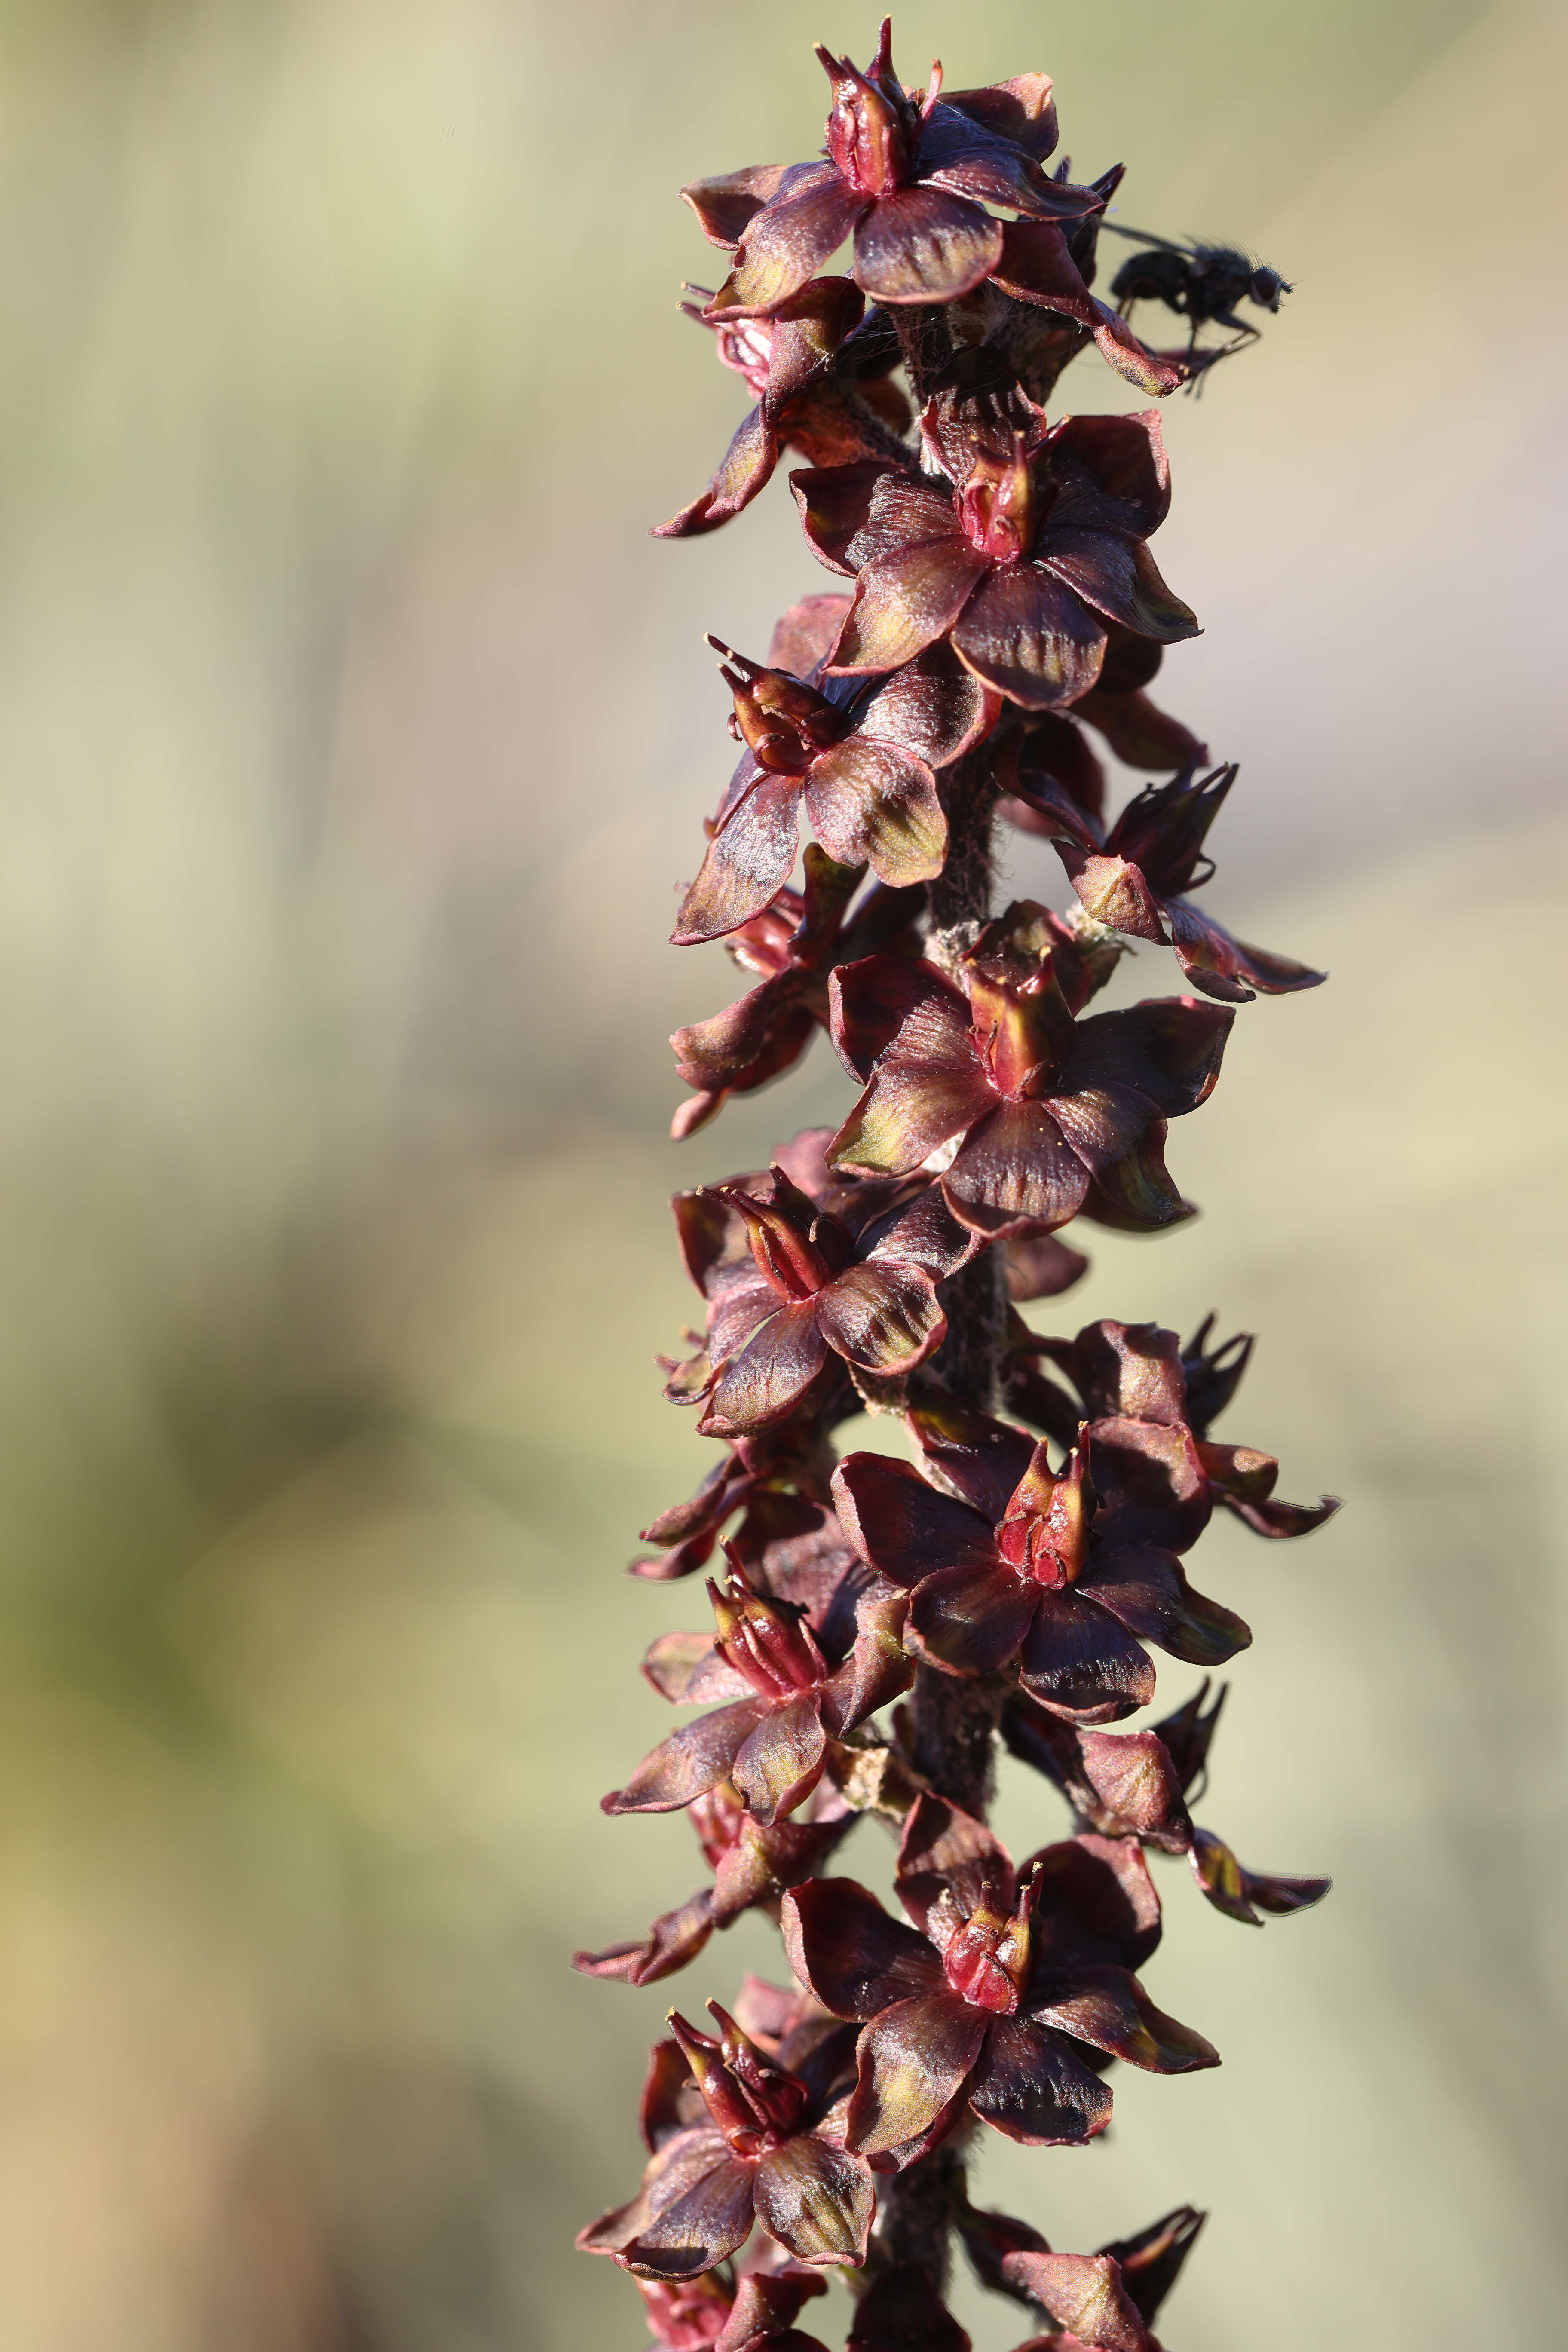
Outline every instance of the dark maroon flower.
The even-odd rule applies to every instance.
[[[989,1829],[941,1799],[922,1794],[905,1824],[897,1882],[911,1927],[894,1919],[853,1880],[814,1880],[784,1899],[784,1937],[796,1975],[835,2015],[863,2021],[845,2140],[880,2170],[903,2169],[942,2138],[968,2108],[1004,2135],[1032,2145],[1079,2144],[1106,2127],[1112,2103],[1094,2067],[1116,2056],[1154,2073],[1187,2072],[1218,2063],[1211,2045],[1154,2008],[1131,1970],[1158,1941],[1159,1906],[1137,1847],[1128,1843],[1079,1838],[1045,1850],[1017,1872]]]
[[[1052,2334],[1033,2339],[1031,2348],[1049,2345],[1055,2352],[1159,2352],[1138,2308],[1126,2290],[1119,2264],[1109,2255],[1088,2256],[1022,2251],[1006,2256],[1004,2266],[1008,2275],[1054,2323]]]
[[[1084,1328],[1070,1343],[1034,1335],[1029,1346],[1068,1373],[1077,1393],[1075,1401],[1042,1380],[1032,1395],[1042,1425],[1062,1444],[1069,1444],[1082,1420],[1091,1422],[1091,1439],[1104,1446],[1128,1442],[1117,1434],[1137,1427],[1145,1433],[1131,1442],[1158,1450],[1164,1442],[1149,1434],[1155,1430],[1183,1433],[1195,1457],[1210,1503],[1228,1508],[1257,1532],[1275,1539],[1300,1537],[1324,1524],[1339,1508],[1337,1498],[1323,1496],[1317,1507],[1296,1506],[1273,1497],[1279,1467],[1276,1459],[1249,1447],[1219,1445],[1206,1438],[1207,1421],[1220,1406],[1194,1415],[1188,1403],[1186,1366],[1175,1333],[1152,1324],[1129,1327],[1108,1318]],[[1228,1402],[1246,1360],[1245,1349],[1225,1392]],[[1237,1344],[1230,1341],[1219,1354],[1229,1354]]]
[[[826,2352],[819,2339],[796,2328],[795,2323],[805,2301],[826,2292],[826,2283],[817,2273],[787,2267],[773,2271],[752,2270],[738,2282],[731,2315],[716,2344],[715,2352],[761,2352],[769,2346],[773,2352]]]
[[[963,296],[988,276],[1004,256],[1003,225],[983,208],[989,204],[1039,221],[1078,220],[1103,205],[1099,194],[1048,178],[1040,167],[1057,142],[1049,78],[1038,74],[942,97],[941,66],[933,66],[926,93],[917,100],[898,81],[890,59],[890,20],[883,20],[876,56],[866,73],[816,47],[833,91],[825,162],[784,167],[754,167],[697,183],[681,191],[712,243],[736,247],[733,272],[710,306],[716,316],[775,310],[819,271],[847,239],[853,237],[855,281],[879,303],[941,303]]]
[[[1101,849],[1086,849],[1077,838],[1058,837],[1058,853],[1086,910],[1098,920],[1124,934],[1173,946],[1181,969],[1205,994],[1228,1003],[1250,1002],[1256,992],[1289,993],[1319,984],[1327,975],[1237,940],[1194,906],[1186,894],[1210,878],[1215,869],[1202,845],[1238,772],[1233,762],[1200,778],[1192,769],[1164,786],[1149,785],[1122,812]]]
[[[733,2296],[718,2274],[707,2272],[691,2280],[670,2282],[654,2279],[637,2279],[650,2335],[669,2352],[704,2352],[720,2338],[733,2309]]]
[[[1189,1588],[1177,1556],[1197,1539],[1210,1512],[1187,1433],[1104,1423],[1089,1433],[1090,1493],[1079,1448],[1059,1475],[1050,1470],[1047,1445],[1006,1424],[957,1407],[920,1409],[908,1415],[910,1430],[952,1492],[939,1492],[910,1465],[873,1453],[848,1455],[834,1476],[840,1520],[870,1566],[910,1591],[906,1641],[946,1672],[978,1676],[1016,1664],[1025,1689],[1054,1711],[1085,1724],[1116,1720],[1149,1702],[1155,1682],[1144,1641],[1200,1665],[1223,1662],[1251,1640],[1241,1619]]]
[[[1064,926],[1037,905],[1019,901],[983,933],[952,981],[928,962],[876,958],[838,970],[833,983],[833,1042],[866,1090],[832,1143],[835,1164],[883,1174],[913,1172],[946,1146],[958,1146],[940,1181],[954,1214],[979,1231],[1004,1236],[1026,1224],[1053,1230],[1090,1204],[1140,1228],[1170,1223],[1191,1213],[1173,1186],[1162,1159],[1167,1119],[1196,1108],[1214,1087],[1233,1014],[1183,997],[1152,1001],[1077,1022],[1088,985],[1084,966]]]
[[[876,2200],[868,2165],[843,2146],[841,2116],[832,2116],[819,2088],[781,2057],[771,2057],[716,2003],[708,2004],[721,2033],[716,2040],[671,2014],[675,2042],[657,2048],[644,2109],[652,2156],[637,2197],[584,2230],[576,2242],[585,2251],[607,2253],[637,2274],[679,2280],[706,2272],[735,2252],[756,2222],[807,2268],[863,2263]],[[688,2121],[693,2083],[707,2114],[701,2121]]]
[[[725,365],[742,375],[757,402],[737,431],[708,488],[652,534],[663,538],[695,537],[718,527],[748,506],[771,479],[783,446],[796,447],[815,464],[844,463],[887,453],[889,435],[833,374],[835,357],[863,315],[864,299],[850,279],[823,277],[800,288],[771,318],[716,322],[690,303],[681,306],[688,315],[715,331],[719,355]]]
[[[947,1326],[935,1285],[973,1254],[973,1238],[952,1217],[937,1187],[916,1188],[860,1230],[805,1194],[776,1163],[765,1183],[749,1192],[733,1185],[677,1200],[694,1203],[684,1218],[689,1265],[693,1237],[710,1255],[704,1272],[710,1304],[701,1430],[725,1437],[757,1429],[790,1412],[835,1359],[876,1376],[905,1373],[924,1360],[940,1343]],[[726,1224],[739,1225],[749,1247],[750,1269],[736,1250]]]
[[[766,1827],[747,1811],[738,1790],[726,1780],[695,1799],[687,1810],[715,1878],[676,1909],[655,1919],[642,1942],[617,1944],[597,1953],[575,1952],[572,1965],[584,1974],[640,1986],[660,1980],[686,1967],[705,1947],[710,1935],[753,1907],[774,1905],[784,1890],[817,1872],[857,1819],[837,1790],[818,1789],[809,1820],[778,1821]]]
[[[1044,2236],[1026,2223],[997,2211],[978,2210],[964,2200],[954,2215],[966,2252],[983,2285],[1049,2315],[1054,2332],[1031,2343],[1066,2352],[1083,2345],[1159,2352],[1154,2338],[1136,2332],[1150,2326],[1180,2271],[1206,2216],[1190,2207],[1179,2207],[1135,2235],[1102,2246],[1094,2258],[1055,2254]]]
[[[859,1598],[854,1643],[841,1666],[832,1667],[802,1612],[758,1594],[737,1571],[722,1592],[710,1581],[718,1636],[673,1633],[654,1643],[643,1667],[653,1685],[679,1705],[718,1699],[728,1702],[670,1735],[643,1760],[626,1787],[601,1801],[606,1813],[673,1811],[729,1780],[754,1818],[766,1827],[796,1810],[817,1786],[826,1762],[829,1739],[839,1739],[910,1684],[911,1667],[900,1640],[904,1612],[903,1596],[891,1586],[871,1587]]]
[[[1095,687],[1103,667],[1110,623],[1162,644],[1194,635],[1198,623],[1163,583],[1145,543],[1170,508],[1169,476],[1157,414],[1073,416],[1047,430],[1040,414],[1016,394],[1009,407],[1022,421],[1005,435],[954,434],[942,455],[952,488],[875,463],[791,474],[809,544],[827,568],[857,578],[854,602],[828,663],[833,674],[873,674],[898,667],[944,636],[975,675],[1026,709],[1048,711],[1075,702]]]
[[[1215,1907],[1238,1921],[1261,1927],[1264,1913],[1282,1916],[1313,1906],[1331,1889],[1328,1878],[1258,1874],[1246,1869],[1223,1840],[1192,1823],[1185,1795],[1202,1771],[1224,1690],[1206,1717],[1202,1710],[1209,1682],[1206,1675],[1196,1696],[1155,1730],[1117,1735],[1084,1729],[1058,1719],[1021,1689],[1009,1698],[1002,1727],[1010,1749],[1054,1781],[1074,1810],[1075,1827],[1114,1837],[1136,1837],[1146,1846],[1187,1854],[1201,1890]]]
[[[734,698],[734,730],[747,746],[717,813],[707,856],[679,910],[672,941],[685,946],[721,937],[759,914],[784,887],[795,864],[802,808],[827,856],[851,870],[870,867],[890,887],[927,882],[942,870],[948,832],[935,775],[984,737],[1001,703],[943,649],[935,648],[868,692],[859,680],[805,677],[756,664],[709,638],[725,658],[721,670]]]

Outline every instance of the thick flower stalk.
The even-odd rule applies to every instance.
[[[701,536],[750,505],[788,453],[806,546],[836,583],[784,613],[763,656],[713,636],[740,754],[679,908],[676,944],[722,943],[753,982],[731,1007],[677,1033],[680,1138],[791,1068],[823,1029],[857,1088],[837,1124],[782,1143],[769,1166],[676,1195],[676,1231],[702,1314],[666,1388],[721,1453],[694,1495],[652,1520],[634,1573],[673,1581],[707,1570],[712,1626],[656,1640],[643,1673],[684,1717],[602,1802],[609,1814],[686,1811],[708,1878],[642,1934],[575,1961],[586,1974],[643,1985],[678,1974],[748,1910],[778,1924],[793,1984],[747,1979],[705,2031],[673,2011],[644,2089],[642,2186],[581,2234],[637,2280],[651,2334],[672,2352],[826,2352],[813,2305],[834,2273],[854,2288],[848,2352],[968,2352],[943,2297],[956,2243],[984,2285],[1025,2306],[1032,2351],[1158,2352],[1152,2326],[1204,2219],[1186,2206],[1089,2254],[1054,2252],[1040,2228],[972,2202],[969,2172],[989,2130],[1042,2149],[1089,2144],[1110,2121],[1119,2066],[1174,2077],[1219,2063],[1205,2033],[1164,2013],[1143,1980],[1162,1936],[1155,1871],[1184,1855],[1208,1902],[1251,1926],[1315,1904],[1328,1882],[1252,1870],[1194,1817],[1224,1696],[1209,1676],[1251,1642],[1241,1617],[1190,1582],[1187,1559],[1218,1510],[1269,1540],[1306,1536],[1337,1507],[1280,1501],[1273,1456],[1216,1436],[1254,1343],[1103,1318],[1058,1335],[1023,1318],[1083,1277],[1085,1224],[1155,1234],[1193,1213],[1167,1162],[1171,1124],[1208,1100],[1239,1008],[1321,982],[1309,966],[1237,940],[1194,896],[1214,877],[1208,838],[1237,773],[1148,694],[1165,653],[1199,628],[1150,551],[1172,497],[1160,413],[1063,414],[1057,381],[1089,345],[1145,398],[1192,388],[1255,331],[1192,291],[1197,262],[1155,239],[1117,274],[1118,310],[1094,295],[1099,234],[1121,167],[1081,185],[1050,163],[1058,131],[1047,76],[953,92],[899,81],[887,25],[866,70],[819,47],[831,100],[820,160],[734,170],[682,192],[727,265],[718,292],[687,304],[754,402],[710,484],[659,535]],[[1016,1864],[986,1822],[997,1756],[1013,1758],[1064,1804]],[[994,903],[996,828],[1009,823],[1056,848],[1060,905]],[[898,1838],[890,1907],[839,1867],[839,1850],[868,1817]],[[1131,941],[1175,961],[1172,992],[1097,1010]],[[1136,300],[1174,307],[1192,328],[1184,349],[1150,352],[1125,319]],[[1115,1728],[1157,1700],[1163,1660],[1204,1670],[1152,1726]],[[902,1422],[902,1457],[834,1435],[865,1414]],[[1108,759],[1136,779],[1118,814],[1108,810]]]

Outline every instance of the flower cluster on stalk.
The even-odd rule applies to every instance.
[[[831,100],[820,160],[734,170],[682,192],[726,267],[718,290],[686,304],[753,399],[711,481],[659,534],[703,535],[750,505],[788,453],[806,546],[837,584],[789,608],[761,657],[714,636],[739,757],[677,916],[677,945],[721,941],[754,982],[731,1007],[676,1033],[682,1138],[792,1067],[821,1028],[859,1091],[837,1128],[805,1130],[759,1169],[675,1196],[679,1244],[702,1309],[666,1389],[722,1451],[694,1495],[649,1524],[634,1573],[671,1582],[705,1572],[712,1624],[655,1641],[644,1676],[684,1717],[602,1801],[606,1813],[686,1812],[708,1876],[638,1936],[575,1959],[584,1973],[642,1986],[675,1976],[749,1910],[779,1925],[794,1984],[748,1979],[708,2031],[673,2011],[644,2088],[642,2186],[580,2237],[637,2281],[652,2336],[673,2352],[824,2352],[807,2308],[834,2272],[856,2285],[849,2352],[968,2352],[943,2299],[954,2235],[982,2282],[1033,2314],[1030,2345],[1151,2352],[1153,2321],[1204,2218],[1186,2206],[1090,2255],[1056,2252],[1035,2226],[971,2203],[965,2168],[985,2127],[1033,2147],[1082,2146],[1105,2130],[1118,2063],[1177,2075],[1219,2063],[1205,2034],[1163,2012],[1142,1982],[1163,1927],[1151,1857],[1184,1855],[1211,1905],[1253,1926],[1316,1903],[1328,1882],[1254,1871],[1194,1819],[1224,1694],[1209,1677],[1251,1641],[1241,1617],[1190,1583],[1184,1561],[1218,1509],[1271,1540],[1310,1534],[1336,1507],[1279,1500],[1274,1457],[1215,1436],[1253,1344],[1103,1318],[1057,1337],[1021,1314],[1083,1278],[1082,1224],[1156,1233],[1193,1213],[1165,1163],[1170,1128],[1214,1090],[1238,1005],[1315,986],[1322,973],[1237,939],[1193,898],[1215,872],[1205,843],[1237,773],[1148,695],[1165,650],[1199,629],[1150,551],[1172,498],[1159,412],[1072,415],[1056,405],[1061,372],[1090,345],[1145,398],[1197,383],[1219,352],[1152,352],[1094,291],[1099,234],[1121,167],[1079,184],[1062,162],[1047,76],[954,91],[898,79],[887,24],[865,70],[819,47]],[[1068,1810],[1016,1864],[985,1822],[990,1755],[1028,1766]],[[994,828],[1008,823],[1055,847],[1066,914],[1031,899],[992,904]],[[868,1815],[897,1834],[893,1909],[835,1865],[839,1847]],[[1173,992],[1094,1010],[1132,941],[1174,953]],[[1111,1729],[1156,1698],[1154,1653],[1203,1670],[1203,1683],[1151,1727]],[[835,1431],[868,1411],[900,1422],[904,1453],[836,1449]],[[1151,777],[1109,816],[1106,757]]]

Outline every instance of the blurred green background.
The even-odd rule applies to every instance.
[[[626,1584],[636,1529],[686,1491],[708,1450],[660,1401],[649,1360],[689,1315],[663,1197],[678,1183],[754,1164],[771,1135],[837,1116],[848,1089],[823,1051],[681,1151],[662,1140],[677,1089],[664,1035],[728,1000],[724,962],[663,949],[674,886],[728,769],[701,630],[760,650],[776,609],[825,583],[799,547],[783,486],[731,530],[689,547],[644,535],[705,479],[742,406],[672,303],[715,264],[673,192],[684,177],[811,152],[824,89],[809,41],[866,53],[875,16],[862,6],[589,0],[6,0],[0,20],[0,2343],[7,2352],[630,2352],[644,2339],[630,2285],[571,2253],[576,2224],[631,2188],[638,2059],[672,1990],[574,1978],[566,1955],[637,1929],[698,1882],[680,1822],[605,1822],[595,1799],[663,1728],[640,1644],[700,1596]],[[1045,67],[1057,76],[1065,146],[1083,173],[1129,164],[1122,216],[1173,233],[1238,238],[1297,284],[1259,348],[1168,409],[1176,512],[1160,562],[1208,634],[1173,656],[1165,698],[1245,772],[1218,839],[1217,908],[1246,934],[1332,968],[1332,984],[1244,1013],[1215,1103],[1173,1139],[1198,1223],[1154,1244],[1095,1242],[1067,1328],[1100,1312],[1184,1328],[1210,1307],[1264,1343],[1223,1434],[1279,1450],[1290,1496],[1351,1498],[1332,1528],[1300,1548],[1216,1529],[1205,1587],[1258,1633],[1238,1675],[1205,1817],[1258,1867],[1333,1872],[1327,1906],[1255,1937],[1209,1913],[1173,1868],[1155,1995],[1222,2044],[1218,2075],[1118,2085],[1117,2125],[1089,2155],[991,2144],[980,2177],[1069,2247],[1093,2246],[1184,2199],[1215,2213],[1163,2331],[1175,2347],[1547,2345],[1561,2284],[1563,1140],[1562,260],[1568,26],[1532,0],[914,1],[896,21],[911,79],[934,50],[960,84]],[[754,1922],[713,1947],[679,1989],[692,2002],[752,1967],[779,1971]],[[1022,1843],[1061,1819],[1038,1786],[1010,1779],[1003,1824]],[[1064,387],[1072,404],[1128,404],[1091,354]],[[972,2316],[983,2352],[1023,2332],[1018,2315]],[[1019,889],[1046,888],[1051,861],[1023,848]],[[849,1866],[887,1866],[868,1824]]]

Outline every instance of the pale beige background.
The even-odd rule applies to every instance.
[[[636,1681],[640,1643],[697,1618],[618,1573],[637,1524],[694,1484],[706,1450],[658,1400],[649,1356],[688,1314],[662,1197],[678,1182],[752,1163],[770,1134],[837,1113],[847,1087],[820,1051],[777,1092],[678,1152],[665,1031],[725,1000],[719,956],[662,948],[673,886],[726,768],[703,626],[756,646],[781,602],[821,584],[778,492],[720,538],[664,548],[643,535],[703,479],[739,413],[734,385],[671,308],[679,279],[710,268],[679,181],[809,150],[820,133],[819,35],[863,52],[868,11],[760,2],[546,8],[525,0],[15,0],[3,13],[4,801],[0,801],[0,2352],[636,2352],[641,2320],[626,2281],[567,2251],[571,2231],[630,2186],[629,2100],[668,1989],[639,1996],[574,1979],[576,1942],[635,1928],[696,1882],[684,1825],[603,1822],[594,1801],[658,1732],[659,1704]],[[939,47],[959,82],[1044,66],[1058,75],[1067,143],[1081,170],[1125,157],[1124,217],[1250,242],[1298,288],[1264,345],[1167,415],[1178,500],[1160,557],[1207,635],[1171,662],[1171,702],[1244,763],[1214,900],[1244,931],[1332,968],[1332,984],[1245,1012],[1215,1102],[1175,1138],[1201,1223],[1153,1245],[1105,1242],[1083,1313],[1186,1325],[1211,1305],[1264,1343],[1229,1431],[1352,1499],[1331,1531],[1289,1550],[1216,1531],[1204,1554],[1258,1645],[1241,1664],[1207,1816],[1260,1865],[1332,1872],[1331,1903],[1257,1937],[1211,1916],[1173,1872],[1157,1995],[1223,2045],[1219,2074],[1121,2085],[1114,2134],[1088,2156],[990,2152],[981,2185],[1073,2247],[1186,2199],[1216,2211],[1164,2332],[1206,2352],[1546,2346],[1559,2335],[1563,1885],[1561,8],[1530,0],[1122,0],[1055,8],[918,2],[898,18],[913,72]],[[748,1926],[679,1989],[695,2002],[770,1953]],[[1005,1823],[1021,1843],[1060,1818],[1039,1790],[1009,1781]],[[1077,404],[1123,404],[1091,358],[1069,382]]]

